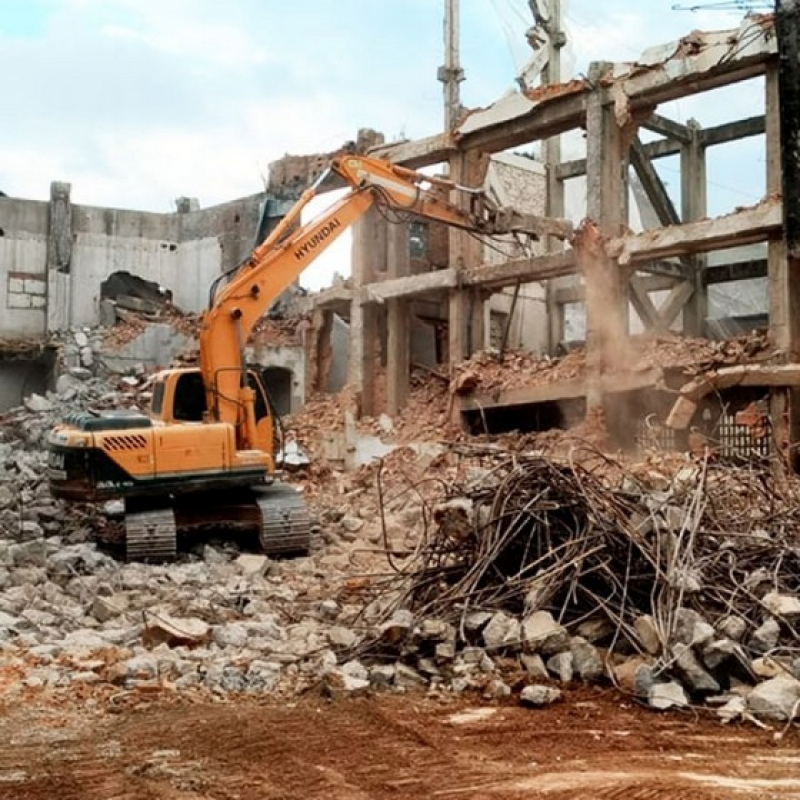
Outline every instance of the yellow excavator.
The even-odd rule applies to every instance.
[[[270,555],[307,552],[310,544],[310,519],[301,494],[278,480],[274,454],[275,419],[259,375],[247,367],[244,350],[252,329],[280,294],[343,232],[372,207],[407,214],[487,235],[515,232],[533,236],[553,232],[544,219],[496,207],[482,191],[457,185],[443,178],[427,176],[378,158],[342,153],[332,163],[243,264],[212,287],[210,306],[202,317],[199,335],[199,368],[166,369],[155,376],[149,415],[134,411],[73,412],[50,432],[48,472],[50,491],[56,497],[83,503],[123,499],[126,554],[129,560],[168,560],[176,556],[177,535],[218,526],[257,530],[262,549]],[[309,224],[300,225],[300,213],[321,190],[331,174],[350,191]],[[457,191],[465,193],[461,202],[451,202],[450,195]]]

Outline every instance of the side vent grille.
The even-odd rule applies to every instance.
[[[110,451],[128,451],[146,448],[147,444],[147,437],[139,435],[116,435],[103,437],[103,449]]]

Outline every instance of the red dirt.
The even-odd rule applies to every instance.
[[[260,699],[213,703],[172,695],[154,699],[130,694],[98,703],[58,707],[52,702],[10,708],[0,721],[0,799],[115,800],[141,798],[245,800],[305,799],[352,800],[414,798],[464,799],[595,798],[716,800],[800,797],[798,732],[729,726],[689,713],[660,715],[637,706],[610,690],[582,689],[570,691],[565,702],[542,710],[525,709],[515,704],[483,705],[476,699],[386,695],[333,701],[307,696],[295,703],[279,705]]]

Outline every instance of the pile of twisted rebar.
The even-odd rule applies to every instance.
[[[411,610],[416,618],[439,618],[459,626],[470,612],[503,610],[518,615],[545,608],[567,626],[602,615],[613,625],[615,640],[638,646],[633,623],[641,614],[651,615],[666,645],[680,608],[693,608],[711,622],[726,616],[739,617],[751,629],[760,625],[766,612],[763,597],[770,592],[794,594],[800,586],[800,484],[794,477],[777,473],[767,465],[728,466],[703,459],[688,461],[667,478],[652,479],[652,471],[627,467],[598,453],[594,459],[554,458],[541,453],[508,452],[494,447],[472,447],[470,457],[481,464],[479,479],[450,484],[444,497],[428,510],[425,534],[416,551],[397,564],[395,573],[375,586],[376,593],[392,599],[384,608],[387,615],[400,608]]]

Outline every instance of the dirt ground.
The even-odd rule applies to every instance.
[[[470,799],[591,798],[718,800],[734,798],[800,798],[800,733],[776,724],[771,730],[729,725],[692,713],[659,714],[635,705],[611,690],[581,689],[568,692],[566,701],[543,710],[524,709],[511,700],[505,705],[482,705],[479,699],[386,695],[330,701],[313,695],[285,705],[253,699],[217,703],[173,695],[154,697],[126,694],[58,705],[50,698],[29,699],[1,712],[0,724],[0,799],[112,800],[154,798],[166,800],[316,798],[351,800],[414,798]]]

